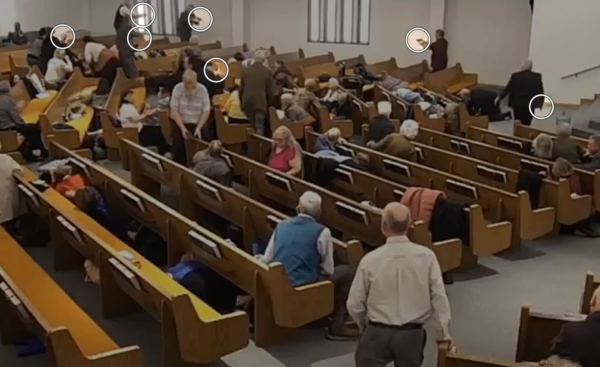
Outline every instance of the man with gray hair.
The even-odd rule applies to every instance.
[[[554,159],[559,158],[565,159],[572,164],[581,164],[583,158],[585,154],[584,150],[575,139],[571,137],[572,128],[569,124],[559,123],[556,127],[557,136],[553,143],[553,149],[552,156]]]
[[[587,145],[587,149],[585,155],[583,159],[586,164],[578,165],[575,167],[582,169],[592,171],[600,170],[600,135],[594,135],[590,137]]]
[[[544,89],[541,74],[532,71],[533,64],[531,60],[524,60],[522,70],[519,72],[512,74],[508,84],[498,98],[498,101],[500,101],[509,95],[508,105],[513,109],[515,118],[523,124],[529,126],[533,118],[529,109],[529,105],[532,99],[536,96],[544,93]],[[531,104],[531,110],[534,111],[543,106],[544,101],[544,97],[537,97]]]
[[[316,221],[321,212],[322,199],[316,192],[307,191],[300,197],[297,209],[298,216],[281,221],[276,227],[263,255],[256,256],[265,263],[279,262],[284,266],[292,287],[298,287],[314,283],[327,279],[334,283],[334,308],[333,319],[327,338],[331,340],[341,340],[356,339],[358,335],[358,330],[346,326],[346,303],[350,286],[355,272],[347,265],[339,265],[334,268],[333,249],[333,244],[330,230]]]
[[[373,118],[370,125],[369,137],[369,141],[373,141],[375,142],[383,140],[387,136],[394,132],[394,126],[390,120],[390,116],[392,112],[392,106],[390,102],[386,101],[382,101],[377,104],[378,115]]]
[[[582,367],[593,367],[600,366],[600,288],[597,288],[594,293],[590,305],[590,313],[585,320],[565,324],[556,338],[550,354],[579,364]]]
[[[274,91],[275,84],[271,70],[264,65],[265,59],[265,55],[264,51],[260,50],[255,53],[252,65],[243,69],[239,93],[242,104],[242,108],[244,112],[249,119],[252,126],[259,135],[264,135],[266,118],[269,106],[273,105]]]
[[[395,366],[412,367],[420,367],[423,361],[423,353],[426,342],[426,335],[423,324],[432,317],[438,324],[438,343],[445,343],[449,349],[452,341],[449,330],[451,315],[439,264],[435,255],[429,248],[410,242],[406,235],[411,223],[410,211],[402,204],[395,202],[387,205],[382,212],[381,231],[387,239],[384,245],[366,255],[361,261],[351,288],[347,304],[348,312],[361,329],[362,333],[355,356],[356,367],[384,367],[393,361]]]

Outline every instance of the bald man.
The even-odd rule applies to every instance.
[[[560,333],[555,340],[551,353],[552,354],[579,364],[583,367],[593,367],[600,366],[600,288],[596,288],[590,306],[590,315],[583,321],[569,323],[563,326]]]
[[[438,343],[446,343],[449,348],[452,340],[449,332],[450,308],[446,294],[439,264],[434,253],[426,247],[410,242],[406,235],[411,223],[410,213],[407,207],[399,203],[390,203],[383,209],[381,229],[387,240],[384,245],[366,255],[361,261],[351,288],[347,304],[348,312],[362,331],[355,356],[356,367],[384,367],[393,361],[395,366],[410,367],[421,367],[423,360],[423,353],[426,342],[426,335],[423,325],[430,317],[438,322]]]
[[[513,109],[515,118],[525,125],[530,126],[533,117],[529,109],[530,101],[537,95],[544,93],[544,90],[541,73],[532,72],[533,64],[531,60],[523,60],[522,71],[512,74],[508,84],[500,95],[498,100],[502,100],[504,97],[509,96],[509,100],[508,105]],[[532,111],[543,106],[544,98],[538,97],[532,104]]]

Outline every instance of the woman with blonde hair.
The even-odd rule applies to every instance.
[[[54,57],[48,62],[47,69],[45,76],[46,85],[48,89],[52,89],[59,90],[66,82],[68,75],[73,72],[73,65],[69,57],[66,55],[66,51],[63,49],[56,49],[54,53]]]
[[[532,144],[532,151],[534,156],[543,159],[551,159],[552,157],[553,144],[552,139],[548,134],[542,133],[537,136],[534,140]]]
[[[302,169],[302,151],[299,145],[293,136],[289,128],[284,126],[280,126],[273,132],[273,142],[269,159],[268,166],[276,170],[292,175],[298,175]]]
[[[551,173],[553,179],[558,180],[563,179],[568,180],[570,188],[571,194],[576,196],[582,195],[582,191],[579,176],[575,175],[572,164],[564,158],[558,158],[555,162],[552,168]]]

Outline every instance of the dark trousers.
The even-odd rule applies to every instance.
[[[113,58],[107,62],[102,69],[97,72],[96,73],[96,77],[107,80],[111,86],[116,78],[117,69],[121,66],[120,65],[118,59],[114,58]]]
[[[14,128],[3,130],[1,131],[16,131],[24,137],[24,142],[20,145],[19,149],[23,157],[27,161],[33,161],[34,159],[33,150],[41,150],[41,157],[44,158],[47,156],[47,152],[44,147],[43,142],[41,136],[41,132],[38,126],[33,124],[24,124],[18,126]]]
[[[533,118],[528,105],[524,105],[526,106],[514,106],[513,108],[515,120],[521,121],[519,122],[524,125],[530,126]]]
[[[133,57],[126,57],[121,60],[121,66],[125,74],[128,79],[134,79],[138,77],[138,71],[134,61]]]
[[[356,367],[384,367],[393,361],[395,367],[420,367],[424,359],[424,350],[426,342],[426,332],[424,328],[410,329],[404,329],[378,325],[369,324],[365,329],[361,335],[355,355],[355,361]]]
[[[256,134],[263,136],[265,135],[266,113],[262,111],[254,111],[249,117],[251,126],[255,130]]]
[[[32,67],[36,65],[39,65],[40,60],[39,57],[34,56],[32,55],[28,55],[27,58],[27,64]]]
[[[333,320],[330,328],[333,333],[342,328],[346,320],[347,311],[346,304],[355,273],[355,270],[348,265],[339,265],[335,267],[334,274],[330,277],[330,281],[334,283],[334,307]]]
[[[173,160],[178,163],[187,166],[187,158],[185,144],[185,140],[180,129],[175,122],[171,122],[172,130],[172,134],[173,144],[172,148]],[[197,125],[195,124],[184,124],[187,130],[192,134],[194,133]]]
[[[170,148],[165,139],[162,133],[160,126],[143,126],[139,133],[139,141],[142,146],[147,147],[154,146],[158,148],[159,154],[163,155],[168,152]]]

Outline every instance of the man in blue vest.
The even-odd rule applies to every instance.
[[[320,216],[322,200],[319,195],[309,190],[302,195],[296,208],[298,215],[293,218],[280,222],[277,226],[267,246],[265,253],[260,258],[264,263],[278,262],[283,264],[293,287],[298,287],[318,282],[327,279],[334,283],[335,293],[333,320],[326,338],[332,340],[352,340],[358,338],[359,330],[345,325],[347,313],[346,304],[350,287],[354,277],[354,270],[347,265],[340,265],[334,267],[332,238],[330,230],[315,220]]]

